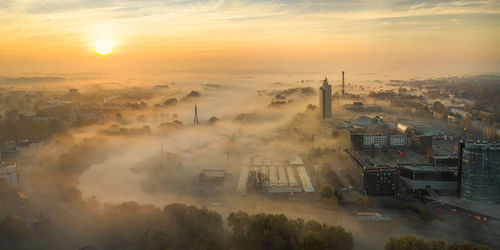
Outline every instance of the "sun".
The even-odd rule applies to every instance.
[[[114,43],[108,40],[98,40],[94,45],[94,50],[98,55],[105,56],[110,54],[114,51],[113,50]]]

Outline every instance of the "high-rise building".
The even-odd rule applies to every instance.
[[[344,82],[344,71],[342,71],[342,97],[345,97],[345,93],[344,88],[345,87]]]
[[[458,183],[457,187],[459,196],[465,200],[478,201],[490,203],[495,203],[500,202],[500,143],[460,143],[458,153]]]
[[[332,117],[332,87],[328,82],[327,78],[325,78],[323,82],[323,84],[320,88],[320,97],[319,95],[320,101],[320,109],[322,113],[322,119],[324,120],[331,119]]]
[[[198,115],[197,106],[195,103],[195,107],[194,120],[194,126],[197,126],[199,124]]]

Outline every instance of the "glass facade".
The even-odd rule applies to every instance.
[[[461,147],[462,153],[461,165],[459,169],[461,173],[461,185],[460,194],[463,199],[474,201],[479,201],[491,203],[500,202],[500,143],[494,144],[484,144],[466,143]]]

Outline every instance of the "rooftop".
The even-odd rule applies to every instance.
[[[484,143],[476,142],[467,142],[469,143],[464,143],[464,147],[468,149],[479,149],[484,150],[499,151],[500,149],[500,143],[490,143],[482,142]]]
[[[453,171],[446,166],[442,165],[422,164],[415,164],[401,163],[397,163],[397,166],[401,168],[404,168],[409,169],[413,171],[430,172],[451,172]]]
[[[291,161],[290,160],[290,165],[303,165],[303,162],[301,158],[298,154],[295,154],[295,159]]]
[[[225,177],[226,175],[226,171],[224,170],[215,170],[205,169],[200,172],[200,179],[220,179]]]
[[[13,173],[17,171],[17,165],[14,163],[0,162],[0,174],[9,174]]]

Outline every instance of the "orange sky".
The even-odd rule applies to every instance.
[[[375,72],[414,74],[422,73],[451,74],[472,74],[498,71],[500,64],[500,1],[427,1],[423,0],[369,1],[190,1],[79,0],[3,0],[0,4],[0,75],[14,75],[29,72],[43,74],[106,70],[115,72],[126,71],[198,71],[229,72],[233,71],[324,72],[344,70],[362,72]],[[105,57],[97,56],[93,50],[93,44],[100,39],[112,40],[116,45],[113,54]]]

